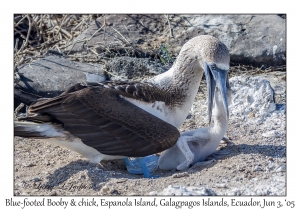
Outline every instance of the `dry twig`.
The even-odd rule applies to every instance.
[[[29,27],[27,34],[27,36],[25,42],[26,43],[23,43],[20,49],[16,54],[17,56],[26,46],[27,48],[28,42],[28,40],[30,35],[32,24],[31,23],[30,16],[28,15],[26,15],[27,19],[28,19]]]
[[[130,46],[131,44],[119,31],[112,26],[110,27],[119,34]]]
[[[168,22],[169,27],[170,37],[173,38],[172,30],[170,22],[168,15],[164,15],[166,18]]]

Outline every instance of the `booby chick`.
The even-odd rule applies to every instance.
[[[182,133],[176,144],[172,147],[164,152],[159,158],[158,163],[160,169],[165,170],[174,170],[172,169],[182,170],[186,169],[191,165],[193,165],[198,162],[204,161],[206,158],[208,156],[214,152],[220,143],[227,129],[228,125],[228,119],[224,108],[220,91],[216,88],[215,98],[214,96],[215,105],[213,111],[213,116],[214,124],[211,126],[192,130]],[[227,97],[230,104],[231,98],[231,91],[229,88],[227,91]]]
[[[127,157],[142,157],[163,151],[173,146],[176,142],[180,135],[177,128],[182,124],[188,114],[197,92],[204,71],[207,82],[209,114],[211,117],[212,101],[216,84],[221,89],[223,105],[228,117],[228,105],[226,95],[226,87],[229,64],[229,53],[227,47],[213,36],[201,35],[190,40],[183,46],[173,66],[167,71],[144,82],[104,82],[96,84],[76,84],[57,97],[40,100],[29,106],[27,116],[20,121],[16,121],[14,132],[15,136],[43,139],[49,142],[60,145],[77,152],[95,163],[105,160],[117,159]]]

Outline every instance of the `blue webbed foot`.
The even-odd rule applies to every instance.
[[[144,174],[144,177],[147,178],[156,178],[159,176],[151,176],[151,172],[155,171],[157,169],[158,165],[158,156],[154,155],[148,155],[150,156],[136,158],[132,160],[128,159],[130,158],[125,158],[123,159],[126,165],[127,170],[129,173],[136,174]]]

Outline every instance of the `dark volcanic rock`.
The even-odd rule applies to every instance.
[[[187,41],[196,36],[205,34],[214,36],[226,44],[230,51],[231,55],[231,62],[238,64],[243,64],[257,66],[274,66],[285,65],[286,61],[286,20],[284,15],[193,15],[168,15],[168,19],[163,15],[128,15],[122,14],[120,15],[108,15],[97,19],[98,23],[93,24],[84,32],[75,39],[68,49],[75,52],[79,52],[87,48],[94,47],[100,53],[109,54],[107,49],[114,50],[115,54],[129,55],[133,57],[149,57],[149,50],[157,49],[162,44],[169,45],[168,50],[176,56],[179,52],[181,48]],[[96,33],[95,32],[102,27],[105,18],[107,25]],[[79,41],[87,38],[87,41]]]
[[[88,79],[92,81],[98,81],[98,82],[106,80],[102,65],[98,64],[82,63],[71,61],[65,58],[58,56],[54,56],[52,55],[33,62],[29,65],[26,64],[18,68],[18,73],[20,78],[15,87],[29,93],[37,95],[44,97],[52,97],[57,96],[64,91],[69,87],[77,83],[84,82]]]
[[[70,44],[66,51],[75,52],[80,52],[88,48],[95,48],[98,53],[107,52],[107,49],[115,51],[116,50],[118,54],[129,54],[134,57],[147,57],[149,56],[148,52],[141,50],[147,47],[153,49],[154,46],[152,41],[156,40],[159,36],[163,35],[166,20],[163,15],[133,14],[134,15],[121,14],[117,15],[106,15],[97,19],[97,21],[75,39]],[[107,26],[102,27],[105,21]],[[138,47],[133,49],[132,46]]]
[[[224,43],[229,49],[231,56],[231,62],[259,66],[263,65],[270,66],[285,65],[286,61],[286,20],[277,15],[184,15],[183,17],[189,22],[190,26],[183,30],[179,28],[174,28],[174,35],[176,35],[176,39],[171,41],[170,46],[181,46],[191,38],[201,34],[206,34],[214,36]],[[174,49],[179,53],[180,48]]]
[[[109,79],[114,80],[139,80],[144,77],[147,76],[154,76],[158,74],[160,74],[168,70],[171,66],[164,65],[159,62],[156,62],[150,59],[146,58],[121,57],[115,57],[117,58],[110,59],[107,63],[107,70],[113,74],[108,76],[111,78]]]

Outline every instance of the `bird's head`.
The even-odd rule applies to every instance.
[[[230,57],[229,52],[225,44],[219,41],[215,38],[210,36],[205,36],[206,39],[202,47],[202,57],[203,67],[206,79],[207,84],[208,100],[208,108],[209,124],[211,121],[213,101],[215,92],[215,87],[217,86],[222,98],[223,103],[227,119],[229,119],[228,103],[227,96],[227,89],[230,89],[229,85],[228,74]]]

